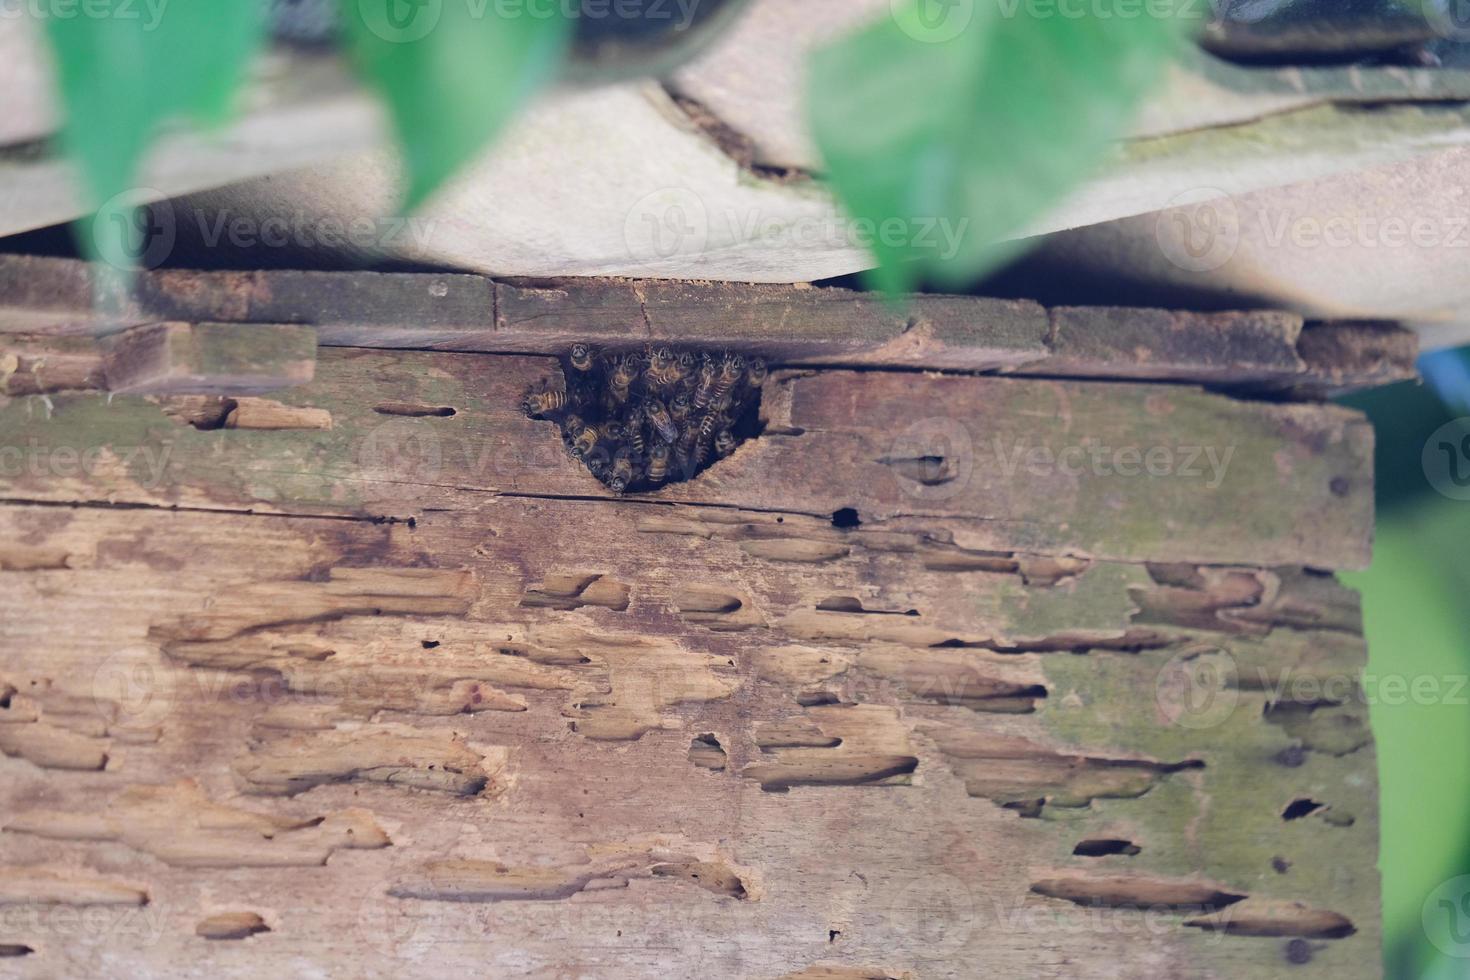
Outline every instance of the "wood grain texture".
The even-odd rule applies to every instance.
[[[1045,308],[1030,301],[917,294],[902,309],[870,294],[835,288],[596,278],[512,283],[466,274],[289,271],[211,272],[156,270],[139,274],[134,294],[113,295],[77,261],[0,254],[0,334],[86,334],[163,321],[314,325],[322,345],[559,355],[574,341],[644,342],[656,339],[758,351],[785,365],[870,366],[1180,381],[1264,390],[1341,391],[1414,378],[1415,337],[1410,331],[1379,326],[1367,357],[1361,325],[1325,323],[1304,330],[1301,316],[1277,311],[1198,313],[1109,308]]]
[[[0,508],[0,537],[66,555],[65,567],[3,573],[5,729],[52,725],[74,732],[107,757],[99,771],[69,772],[20,754],[0,758],[0,864],[31,869],[0,892],[27,904],[0,940],[32,948],[24,967],[177,971],[181,963],[241,978],[277,959],[363,973],[479,969],[534,976],[973,976],[977,964],[1014,975],[1370,976],[1378,959],[1373,752],[1357,684],[1364,657],[1355,599],[1326,576],[1292,569],[1083,562],[1058,566],[936,562],[925,537],[858,528],[841,533],[846,553],[815,562],[746,547],[768,532],[820,539],[836,532],[822,520],[721,508],[481,496],[473,508],[423,511],[412,525],[371,520],[10,504]],[[95,931],[68,930],[36,903],[127,900],[130,887],[148,899]],[[574,577],[619,585],[627,602],[560,607],[525,600]],[[1331,724],[1302,730],[1284,721],[1296,703]],[[261,920],[239,943],[200,938],[234,934],[244,912]],[[1323,807],[1289,822],[1282,810],[1301,797]],[[1310,963],[1288,963],[1287,943],[1310,943]]]
[[[1367,562],[1371,525],[1371,429],[1357,414],[1330,405],[1246,402],[1190,388],[1075,381],[929,376],[907,372],[778,372],[764,386],[764,433],[696,480],[660,491],[646,499],[826,516],[850,507],[864,526],[902,531],[932,528],[938,541],[968,551],[1211,563],[1301,564],[1324,568],[1358,568]],[[583,466],[563,453],[553,424],[524,419],[517,405],[528,386],[561,377],[552,359],[437,353],[322,350],[315,383],[279,393],[244,412],[245,400],[171,401],[61,393],[0,403],[0,498],[61,502],[79,500],[210,508],[406,518],[426,507],[463,509],[490,495],[611,497]]]
[[[40,343],[28,339],[0,399],[0,951],[20,975],[257,976],[263,968],[347,976],[706,977],[1366,977],[1378,974],[1377,801],[1358,600],[1330,572],[1364,563],[1371,533],[1371,433],[1359,415],[1328,405],[1250,400],[1177,383],[934,374],[869,367],[779,370],[763,388],[763,432],[694,480],[654,494],[613,497],[562,452],[554,426],[519,414],[523,390],[560,370],[547,356],[322,348],[312,382],[262,397],[107,395],[75,349],[50,374]]]

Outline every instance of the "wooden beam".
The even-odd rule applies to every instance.
[[[103,337],[104,371],[108,390],[119,394],[246,394],[270,391],[310,382],[315,371],[317,340],[314,327],[294,324],[238,324],[168,322],[135,327]]]
[[[1367,563],[1372,521],[1372,431],[1358,414],[1335,406],[1252,402],[1175,386],[836,370],[776,373],[765,385],[762,434],[692,482],[675,484],[643,499],[753,508],[826,517],[849,508],[864,525],[925,525],[973,548],[1123,559],[1359,567]],[[526,419],[518,406],[527,388],[560,378],[559,364],[546,358],[323,349],[314,383],[288,390],[233,417],[231,400],[104,399],[90,393],[52,394],[48,412],[17,399],[0,406],[0,446],[19,459],[0,471],[0,498],[53,501],[92,500],[313,514],[407,517],[428,507],[471,508],[486,494],[609,497],[609,492],[564,451],[554,424]],[[246,418],[272,419],[267,431],[247,431]],[[58,458],[90,465],[53,465]]]
[[[1409,331],[1384,327],[1379,339],[1380,356],[1368,363],[1330,340],[1336,325],[1323,324],[1304,334],[1300,316],[1270,311],[1195,313],[1109,308],[1044,308],[1032,302],[953,296],[915,295],[901,308],[870,294],[834,288],[601,279],[514,283],[455,273],[310,272],[279,270],[244,272],[151,271],[138,275],[135,295],[110,299],[106,316],[94,313],[94,283],[85,265],[74,260],[0,255],[0,333],[86,333],[160,321],[312,324],[322,345],[560,355],[575,340],[635,345],[658,339],[759,351],[790,365],[879,366],[1074,377],[1170,380],[1249,390],[1341,391],[1414,377],[1415,339]],[[1304,335],[1320,341],[1309,352],[1302,349]]]

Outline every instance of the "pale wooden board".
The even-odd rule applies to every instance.
[[[1376,976],[1379,957],[1373,752],[1355,684],[1364,656],[1355,598],[1327,577],[1289,570],[1046,561],[986,570],[917,534],[846,530],[798,516],[602,500],[533,500],[470,494],[454,512],[422,511],[413,524],[210,512],[25,505],[0,506],[0,672],[15,690],[0,713],[1,757],[0,941],[35,950],[6,964],[23,975],[258,976],[262,970],[372,976],[781,976],[820,963],[847,966],[853,976]],[[258,778],[265,764],[299,775],[392,765],[393,783],[357,778],[290,793]],[[1219,894],[1250,897],[1224,909],[1264,936],[1222,935],[1186,926],[1190,906]],[[691,744],[708,732],[727,754],[723,771],[691,761]],[[1080,840],[1129,841],[1137,855],[1074,856]],[[200,937],[255,915],[269,930],[238,941]],[[1055,896],[1093,893],[1146,907],[1092,909]],[[760,781],[785,775],[824,782],[772,793]],[[1299,820],[1281,818],[1297,798],[1325,805]],[[1035,708],[989,696],[1019,684]],[[1039,818],[1001,804],[1044,797]],[[465,791],[462,774],[478,767],[484,787]],[[106,753],[105,769],[87,768],[86,750]],[[188,776],[195,789],[146,790]],[[1345,928],[1345,939],[1289,935]],[[1327,692],[1346,704],[1306,709]],[[1210,697],[1180,701],[1196,681]],[[457,773],[422,768],[447,759]]]
[[[1371,429],[1358,414],[1335,406],[1249,402],[1178,386],[923,375],[915,372],[778,372],[764,386],[765,433],[698,478],[657,492],[656,499],[825,516],[849,507],[867,524],[936,518],[964,548],[1121,559],[1361,567],[1367,562],[1371,528]],[[545,496],[611,496],[581,465],[564,454],[554,425],[524,418],[517,407],[528,386],[561,382],[558,362],[545,358],[323,349],[314,383],[264,399],[242,399],[207,411],[188,401],[103,397],[92,391],[10,399],[0,405],[0,431],[8,465],[0,469],[0,497],[21,500],[80,500],[407,518],[427,507],[459,509],[479,492]]]

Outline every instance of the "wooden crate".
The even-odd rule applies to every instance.
[[[1372,526],[1371,431],[1360,415],[1302,397],[1404,375],[1413,349],[1400,333],[1354,323],[1311,327],[1279,314],[1189,315],[932,298],[902,313],[844,291],[616,282],[509,284],[463,276],[281,273],[148,275],[135,299],[98,319],[86,270],[70,262],[0,259],[0,858],[0,955],[25,975],[438,975],[455,971],[538,977],[1376,976],[1380,971],[1375,760],[1360,678],[1365,656],[1357,599],[1331,573],[1367,563]],[[573,340],[631,336],[769,351],[779,365],[762,392],[763,433],[691,483],[617,499],[562,453],[554,427],[519,415],[521,392],[560,373],[554,357]],[[169,321],[170,348],[196,352],[255,323],[307,325],[324,344],[304,385],[256,394],[107,394],[110,350],[149,335],[127,330],[100,348],[82,334],[104,322],[113,329]],[[298,345],[288,366],[250,357],[245,377],[303,378]],[[190,353],[177,377],[216,362]]]

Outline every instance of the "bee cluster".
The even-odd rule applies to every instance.
[[[731,353],[720,355],[655,346],[639,352],[596,352],[585,344],[575,344],[564,362],[564,388],[546,387],[528,392],[522,405],[528,417],[552,419],[559,424],[568,454],[582,461],[595,477],[616,493],[650,489],[691,478],[707,466],[733,452],[741,440],[755,432],[760,389],[768,373],[763,359]]]

